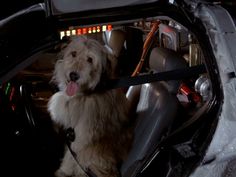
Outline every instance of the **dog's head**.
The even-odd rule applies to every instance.
[[[97,88],[100,83],[106,79],[113,77],[114,73],[114,66],[110,63],[115,60],[114,56],[102,45],[97,41],[93,39],[89,39],[85,37],[79,36],[81,37],[75,37],[71,38],[69,43],[63,50],[61,55],[61,59],[58,60],[55,66],[54,79],[58,85],[60,90],[64,90],[70,97],[78,93],[90,92]]]

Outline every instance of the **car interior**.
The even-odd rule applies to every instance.
[[[72,26],[57,31],[60,41],[51,47],[37,55],[34,55],[31,63],[25,66],[11,78],[0,85],[0,111],[2,119],[1,130],[4,144],[2,152],[10,152],[3,155],[5,169],[10,176],[18,175],[35,176],[53,176],[54,171],[58,168],[63,154],[65,139],[64,134],[52,124],[47,108],[47,103],[51,95],[58,91],[57,86],[51,81],[55,62],[57,61],[62,46],[70,36],[79,35],[85,35],[90,38],[97,39],[117,56],[117,78],[128,77],[135,77],[173,71],[183,70],[195,67],[205,67],[201,71],[188,75],[181,79],[170,79],[133,85],[123,88],[126,95],[132,104],[132,109],[135,113],[135,137],[132,148],[127,159],[121,166],[121,176],[126,177],[135,176],[142,172],[161,151],[165,151],[160,156],[158,164],[170,160],[170,162],[161,170],[166,171],[176,162],[176,158],[187,158],[193,160],[197,154],[194,150],[187,152],[184,146],[178,146],[190,136],[193,130],[199,136],[199,121],[204,113],[209,110],[209,106],[214,96],[214,91],[209,74],[206,68],[206,61],[205,49],[199,43],[199,37],[190,29],[172,18],[164,16],[157,16],[150,18],[146,18],[83,26]],[[199,138],[191,139],[201,144]],[[175,139],[185,133],[182,139]],[[12,165],[14,170],[7,170]]]

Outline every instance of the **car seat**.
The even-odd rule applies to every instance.
[[[177,115],[178,107],[179,103],[176,96],[180,82],[178,81],[171,81],[167,82],[161,81],[163,82],[147,83],[142,85],[130,87],[127,92],[127,98],[131,101],[131,105],[134,110],[136,110],[136,118],[135,133],[133,145],[131,150],[126,161],[122,164],[121,169],[121,177],[131,177],[137,175],[147,161],[147,157],[153,153],[157,144],[161,141],[161,139],[167,135],[170,130],[172,124]],[[165,71],[187,67],[185,60],[174,52],[168,49],[160,48],[156,47],[151,51],[149,59],[149,67],[156,72],[160,72]]]

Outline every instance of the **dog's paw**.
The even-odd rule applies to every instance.
[[[59,169],[60,170],[58,170],[54,173],[54,177],[70,177],[72,175],[66,175],[63,171]]]
[[[67,125],[67,119],[66,119],[68,115],[67,108],[66,109],[67,105],[68,97],[62,92],[56,92],[50,99],[48,105],[48,110],[50,114],[53,121],[60,125]]]

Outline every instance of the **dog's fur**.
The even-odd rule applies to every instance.
[[[114,68],[111,63],[115,60],[105,47],[95,40],[84,37],[74,37],[62,52],[61,58],[57,62],[55,66],[54,79],[57,83],[60,90],[51,97],[47,107],[54,122],[66,129],[72,127],[75,132],[75,140],[71,145],[71,149],[76,153],[78,161],[83,168],[90,170],[99,177],[115,177],[119,176],[119,165],[126,157],[132,141],[132,128],[130,128],[129,106],[126,98],[124,94],[121,90],[116,90],[104,91],[98,86],[107,79],[114,76]],[[56,176],[64,177],[67,176],[85,176],[81,170],[68,149],[67,149],[59,169],[56,172]],[[69,73],[74,72],[78,73],[79,78],[76,82],[78,88],[77,95],[69,96],[65,93],[70,80]]]

